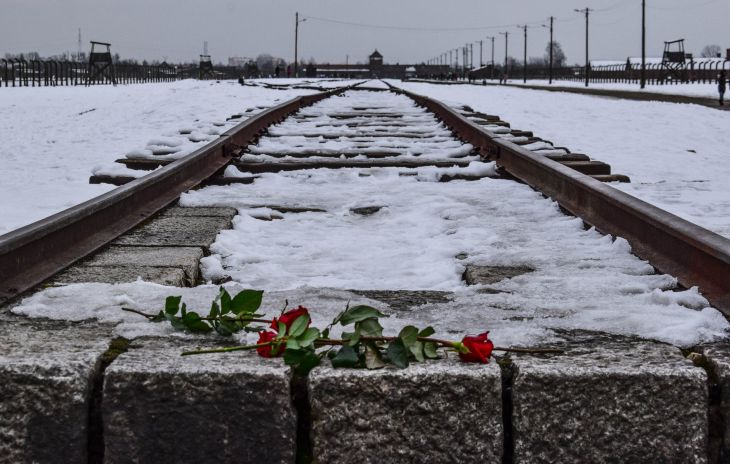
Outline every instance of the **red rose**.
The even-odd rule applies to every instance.
[[[270,327],[278,332],[278,322],[284,323],[288,331],[296,319],[303,315],[309,316],[308,309],[302,306],[298,306],[297,308],[284,312],[278,319],[274,318]],[[311,323],[311,318],[307,325],[308,328]]]
[[[461,360],[465,362],[471,362],[488,363],[494,346],[492,342],[488,338],[489,331],[475,336],[465,336],[462,341],[462,343],[469,351],[469,353],[459,353]]]
[[[270,358],[282,353],[274,352],[275,346],[271,345],[264,346],[258,347],[256,349],[259,355],[266,358]],[[259,339],[257,344],[261,344],[274,341],[278,335],[274,332],[268,331],[260,331],[259,334]]]

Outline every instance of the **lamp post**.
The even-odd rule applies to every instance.
[[[296,12],[295,17],[295,36],[294,59],[294,77],[298,77],[298,32],[299,24],[306,21],[306,17],[300,20],[298,12]]]
[[[529,26],[526,25],[522,26],[516,26],[519,28],[524,30],[524,51],[523,72],[523,83],[525,83],[526,85],[527,79],[527,33],[528,27]]]
[[[504,73],[505,77],[507,75],[508,67],[508,44],[509,32],[500,32],[500,35],[504,35],[505,37],[505,58]]]
[[[646,0],[642,0],[642,51],[641,74],[640,78],[642,83],[640,85],[641,89],[644,89],[646,85]]]
[[[573,11],[580,13],[585,13],[586,29],[586,47],[585,51],[586,55],[585,74],[585,86],[588,87],[589,85],[589,74],[590,70],[589,53],[589,15],[592,10],[588,8],[583,9],[576,9]]]
[[[494,71],[495,63],[494,59],[495,51],[495,36],[488,36],[487,39],[491,39],[491,78],[493,81],[494,77]]]
[[[483,60],[483,40],[479,40],[480,50],[480,67],[481,69],[484,65]]]

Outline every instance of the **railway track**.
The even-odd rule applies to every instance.
[[[444,180],[480,178],[484,174],[470,172],[468,165],[479,160],[496,161],[502,173],[517,178],[557,201],[563,208],[605,233],[627,238],[636,254],[652,263],[657,269],[676,276],[684,287],[698,286],[711,303],[727,315],[730,311],[730,248],[728,240],[605,185],[598,181],[629,181],[626,176],[611,174],[610,166],[537,137],[530,131],[514,129],[499,117],[476,112],[467,107],[452,108],[440,102],[396,89],[358,87],[354,90],[338,89],[298,98],[269,109],[237,125],[215,141],[176,162],[151,157],[118,160],[129,168],[155,171],[141,178],[104,176],[91,178],[90,182],[110,182],[124,187],[41,221],[0,237],[0,301],[9,301],[140,224],[177,199],[185,191],[202,184],[225,185],[254,182],[259,174],[318,168],[464,168],[443,176]],[[352,103],[343,109],[334,104],[324,112],[301,110],[317,101],[336,102],[348,90]],[[395,96],[415,101],[419,106],[413,109]],[[379,103],[371,103],[375,94]]]
[[[91,181],[121,185],[107,194],[0,238],[0,302],[20,303],[0,316],[0,338],[9,346],[0,393],[20,401],[0,401],[0,410],[30,418],[30,427],[0,424],[0,435],[23,437],[9,451],[17,460],[49,450],[47,436],[67,445],[67,461],[120,462],[132,455],[143,461],[251,460],[339,462],[385,456],[384,460],[421,459],[426,452],[434,461],[479,460],[486,462],[600,462],[610,459],[668,462],[715,462],[727,427],[709,425],[722,410],[730,417],[730,403],[718,398],[714,377],[689,362],[677,347],[602,330],[613,322],[601,306],[616,305],[626,324],[641,324],[634,313],[647,300],[695,285],[727,317],[730,313],[730,241],[622,193],[602,181],[629,181],[607,165],[513,127],[498,117],[391,88],[358,86],[300,97],[257,113],[190,155],[174,161],[148,156],[118,160],[141,176],[92,176]],[[546,325],[558,332],[566,355],[548,359],[525,356],[472,369],[445,361],[434,371],[313,371],[303,385],[284,367],[244,357],[180,358],[179,352],[193,343],[212,346],[220,341],[155,339],[158,328],[131,331],[133,348],[121,355],[108,325],[121,311],[85,287],[64,287],[70,283],[109,282],[111,297],[153,308],[171,290],[134,281],[140,276],[150,282],[189,288],[185,298],[217,289],[205,282],[271,290],[273,300],[314,302],[313,318],[333,316],[347,302],[361,297],[389,307],[388,331],[417,319],[442,331],[469,331],[486,323],[495,334],[544,333]],[[726,351],[715,345],[700,349],[704,368],[728,380]],[[34,395],[39,385],[50,385],[60,425],[47,420],[48,410],[21,401]],[[24,317],[45,315],[49,307],[74,313],[75,324]],[[708,304],[690,291],[678,291],[680,306],[701,310]],[[413,425],[415,409],[430,440],[426,451],[419,435],[403,432]],[[444,417],[478,417],[478,425],[439,424]],[[88,441],[64,433],[88,422]],[[70,388],[57,373],[57,364],[79,381]],[[574,308],[579,306],[599,327],[589,329]],[[583,228],[585,223],[629,241],[616,240]],[[382,436],[398,435],[398,446],[381,448]],[[68,398],[88,398],[72,416]],[[631,252],[679,280],[657,273]],[[229,440],[228,430],[247,430],[246,435]],[[41,285],[52,287],[20,300]],[[353,448],[354,438],[371,444]],[[386,399],[371,391],[390,391]],[[567,436],[577,445],[562,446]],[[561,204],[560,212],[545,196]]]

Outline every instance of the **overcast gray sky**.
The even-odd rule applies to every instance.
[[[364,61],[374,48],[380,49],[388,63],[420,62],[448,50],[496,34],[497,61],[504,57],[504,37],[498,33],[509,31],[510,55],[522,58],[523,34],[515,25],[529,23],[528,56],[542,56],[549,37],[548,30],[539,26],[551,15],[556,16],[555,39],[562,44],[570,63],[583,62],[585,25],[584,18],[573,9],[589,7],[596,9],[591,15],[591,59],[623,59],[640,54],[640,26],[641,0],[260,0],[0,0],[0,53],[38,51],[43,55],[77,51],[77,28],[82,27],[83,49],[87,52],[89,39],[113,43],[113,51],[127,57],[176,61],[197,59],[205,40],[209,41],[209,51],[215,61],[225,61],[230,56],[253,56],[265,52],[291,60],[293,56],[294,16],[296,10],[308,20],[300,25],[300,58],[314,57],[318,62],[343,62],[348,54],[351,62]],[[649,55],[660,56],[664,41],[685,37],[688,51],[697,54],[705,44],[715,43],[730,49],[730,0],[647,0]],[[492,46],[485,42],[484,55],[488,61]],[[478,63],[478,45],[475,45],[475,59]]]

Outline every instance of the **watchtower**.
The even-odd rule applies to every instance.
[[[107,80],[116,86],[115,70],[110,49],[111,44],[99,42],[91,41],[91,50],[89,56],[87,71],[86,87],[100,80],[103,84]],[[96,47],[106,47],[105,50],[98,51]]]
[[[662,67],[665,72],[665,76],[672,76],[682,81],[688,81],[688,69],[687,62],[688,56],[685,52],[684,43],[684,39],[680,39],[678,40],[664,42],[664,49],[662,61]]]
[[[377,49],[369,56],[369,63],[371,67],[379,67],[383,65],[383,58],[382,54],[379,53]]]
[[[199,72],[199,79],[202,80],[207,78],[214,79],[214,71],[213,66],[210,55],[200,55]]]

